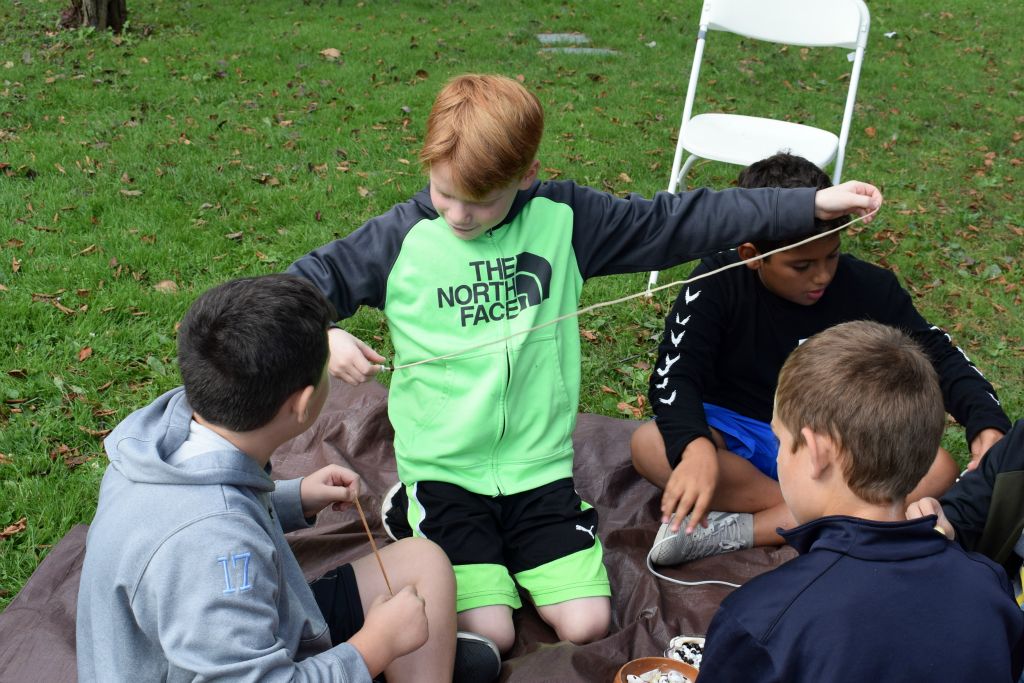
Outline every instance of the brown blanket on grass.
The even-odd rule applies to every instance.
[[[629,460],[628,441],[638,422],[581,414],[574,435],[576,454],[574,471],[577,491],[599,509],[599,532],[611,581],[613,621],[608,637],[583,647],[556,642],[554,634],[528,605],[514,614],[518,638],[502,669],[502,681],[610,682],[621,664],[636,657],[661,654],[671,636],[704,633],[718,605],[731,589],[721,586],[683,587],[660,580],[649,574],[644,561],[656,531],[658,491],[634,473]],[[0,618],[0,682],[75,681],[75,604],[84,548],[86,526],[75,526],[51,552]],[[335,381],[324,412],[311,430],[280,448],[273,458],[275,479],[301,476],[331,462],[355,469],[362,477],[362,505],[379,546],[388,542],[379,524],[380,498],[397,479],[392,443],[393,434],[386,413],[386,390],[375,382],[355,389]],[[371,551],[355,510],[322,512],[315,527],[290,535],[292,547],[309,579]],[[795,552],[788,548],[748,550],[705,559],[662,572],[683,580],[719,579],[739,584],[789,559]]]

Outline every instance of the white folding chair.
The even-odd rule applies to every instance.
[[[699,158],[745,166],[784,150],[802,156],[822,168],[834,161],[832,177],[834,185],[840,182],[861,67],[867,42],[870,19],[868,8],[862,0],[704,0],[696,46],[668,188],[668,192],[675,192],[691,167]],[[723,31],[762,41],[807,47],[836,47],[855,50],[849,57],[852,63],[844,111],[838,136],[829,130],[782,120],[737,114],[711,113],[692,114],[707,34],[711,30]],[[653,271],[649,279],[648,290],[656,284],[659,272]],[[681,166],[684,149],[689,155]]]

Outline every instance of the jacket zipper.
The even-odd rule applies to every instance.
[[[501,409],[500,414],[501,422],[492,457],[491,467],[493,480],[498,490],[498,495],[504,495],[499,477],[499,456],[503,439],[506,431],[508,422],[507,409],[507,400],[511,377],[511,360],[508,340],[503,343],[506,367],[505,372],[505,385],[501,401]],[[503,256],[491,231],[487,233],[494,251],[499,259]],[[504,336],[511,334],[507,316],[503,320]]]

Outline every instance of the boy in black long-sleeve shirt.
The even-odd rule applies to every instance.
[[[942,330],[926,322],[891,272],[840,253],[840,236],[835,234],[695,283],[682,291],[667,319],[657,364],[651,378],[649,399],[657,419],[638,428],[632,442],[633,464],[643,476],[665,490],[661,506],[663,518],[652,559],[657,564],[673,564],[743,547],[782,544],[776,529],[795,525],[779,491],[775,469],[776,442],[768,427],[778,372],[789,353],[807,337],[844,321],[868,319],[905,330],[925,349],[939,375],[947,412],[966,427],[973,467],[1010,426],[989,382]],[[799,157],[780,153],[744,169],[738,183],[743,187],[829,187],[830,180],[819,168]],[[941,448],[932,467],[907,500],[941,495],[957,476],[956,462]],[[783,243],[745,243],[736,250],[707,257],[693,272],[693,276],[777,248]],[[843,219],[820,223],[821,230],[839,226]]]

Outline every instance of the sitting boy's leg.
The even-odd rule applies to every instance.
[[[905,498],[908,504],[924,497],[939,498],[947,492],[959,475],[960,470],[956,462],[949,452],[940,447],[931,467],[912,492]]]
[[[507,653],[515,643],[515,633],[511,606],[501,604],[477,607],[465,610],[458,613],[457,617],[459,630],[479,634],[489,638],[498,648],[501,653]]]
[[[405,681],[452,681],[456,636],[455,597],[455,581],[451,567],[443,551],[435,544],[424,539],[408,538],[382,548],[380,553],[391,587],[396,593],[406,586],[414,586],[424,602],[429,632],[427,642],[416,650],[394,660],[385,670],[388,681],[394,683]],[[388,596],[388,589],[376,559],[371,553],[352,563],[364,611],[368,611],[373,602],[380,596]]]
[[[541,618],[554,629],[559,639],[576,644],[583,644],[600,639],[607,634],[611,618],[610,599],[606,597],[585,597],[536,607]]]
[[[665,540],[672,535],[667,529],[660,530],[655,544],[665,541],[665,546],[651,558],[657,564],[674,564],[722,552],[728,549],[753,546],[781,545],[784,541],[776,532],[777,528],[792,528],[795,523],[782,497],[778,482],[764,473],[749,460],[726,449],[724,439],[717,429],[711,428],[718,454],[718,480],[711,502],[711,509],[741,514],[737,515],[715,514],[708,528],[699,527],[691,537],[680,536],[673,542]],[[634,433],[631,440],[631,451],[634,466],[640,474],[663,490],[672,472],[665,451],[664,442],[656,423],[652,421],[641,425]]]
[[[637,472],[651,483],[660,489],[664,489],[672,472],[672,468],[667,460],[664,441],[656,424],[653,420],[642,423],[632,434],[630,444],[632,463]]]
[[[778,482],[763,473],[748,460],[729,451],[719,448],[719,477],[712,503],[712,508],[725,511],[755,513],[784,504]],[[634,467],[643,477],[659,488],[664,489],[673,471],[666,456],[664,442],[655,422],[649,421],[635,430],[631,439],[631,451]]]

